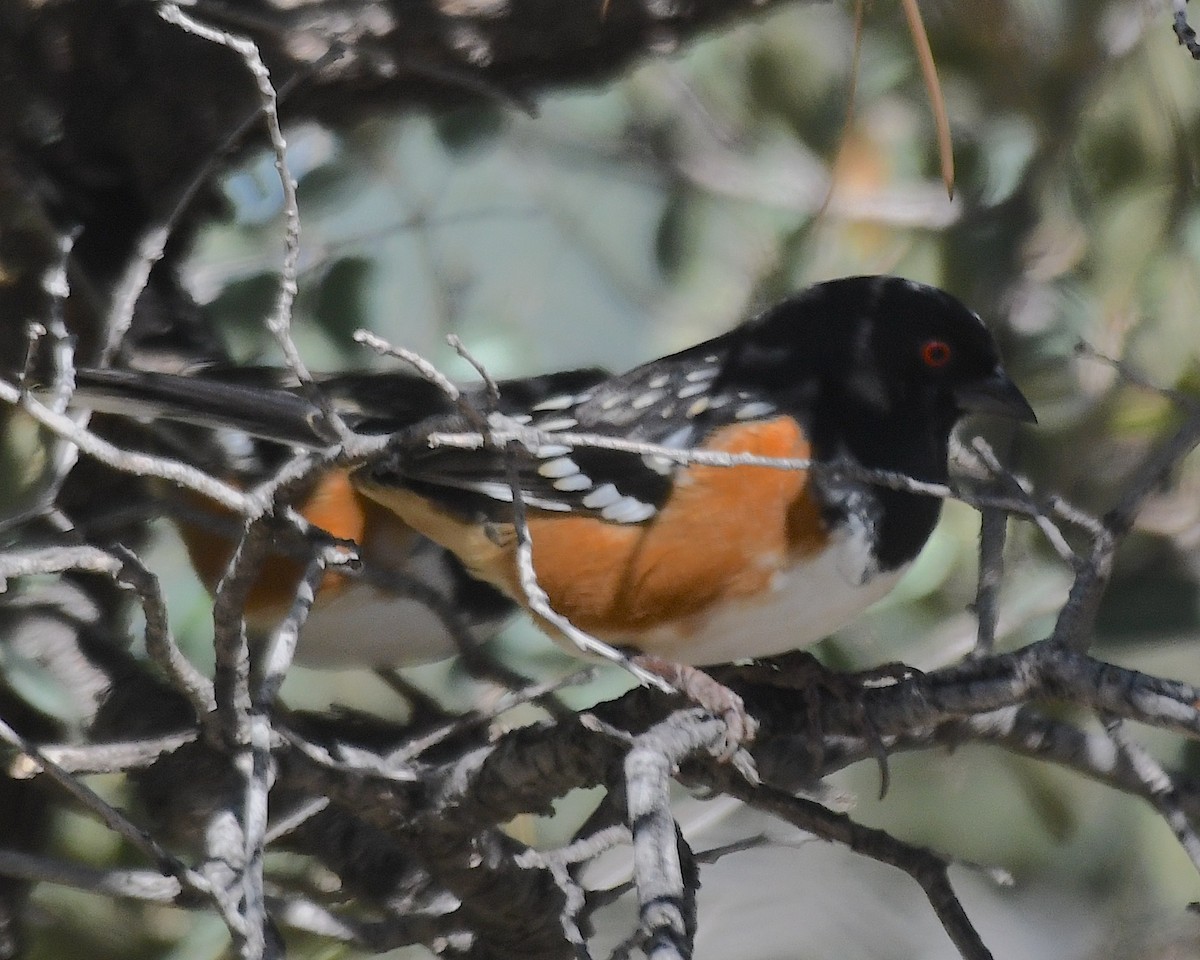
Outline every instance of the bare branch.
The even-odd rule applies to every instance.
[[[1180,845],[1187,854],[1195,868],[1200,872],[1200,837],[1182,808],[1176,785],[1172,779],[1144,748],[1127,735],[1121,720],[1110,718],[1105,722],[1105,729],[1145,789],[1144,794],[1170,827]]]
[[[149,739],[80,745],[64,745],[44,744],[40,747],[42,753],[69,774],[121,773],[149,767],[162,756],[196,740],[198,733],[193,730]],[[33,762],[23,755],[14,761],[7,772],[13,779],[24,779],[36,776],[43,771]]]
[[[10,578],[76,570],[107,575],[118,583],[131,588],[137,593],[145,615],[146,626],[145,643],[151,656],[166,672],[177,688],[187,696],[199,717],[214,709],[213,685],[195,669],[178,648],[171,633],[166,606],[157,580],[134,554],[118,546],[112,552],[89,546],[73,547],[50,547],[39,550],[0,552],[0,585]]]
[[[178,878],[147,870],[100,870],[11,850],[0,850],[0,875],[67,886],[99,894],[123,898],[166,903],[174,902],[184,890]]]
[[[697,750],[705,748],[724,735],[723,723],[713,718],[691,711],[676,715],[637,737],[626,755],[624,766],[629,825],[633,835],[634,869],[638,897],[640,922],[645,938],[645,952],[649,958],[690,958],[694,933],[695,887],[686,886],[679,855],[678,827],[670,811],[669,783],[679,762]]]
[[[0,738],[17,748],[34,762],[48,777],[85,808],[100,818],[105,825],[129,842],[157,865],[164,875],[175,878],[183,887],[207,896],[212,896],[212,889],[204,878],[172,855],[155,839],[132,822],[120,811],[51,760],[0,718]]]
[[[992,955],[967,917],[951,887],[947,873],[948,861],[931,852],[902,843],[885,832],[856,824],[848,817],[811,802],[763,785],[753,790],[733,782],[728,791],[750,805],[773,814],[824,839],[840,843],[873,859],[902,869],[921,885],[937,917],[965,960],[991,960]]]
[[[355,341],[364,344],[382,355],[389,356],[399,359],[413,367],[420,375],[438,388],[456,406],[471,425],[483,435],[488,433],[487,417],[463,398],[461,390],[433,364],[416,352],[393,345],[369,331],[360,329],[353,334]]]
[[[1200,43],[1197,39],[1196,31],[1191,26],[1188,20],[1186,6],[1187,0],[1173,0],[1174,13],[1173,22],[1173,28],[1179,44],[1185,48],[1194,60],[1200,60]]]
[[[595,669],[587,668],[557,679],[538,684],[528,684],[519,690],[511,691],[500,697],[486,710],[475,710],[454,718],[431,731],[408,742],[388,756],[388,763],[407,764],[416,759],[424,752],[471,727],[490,722],[518,705],[536,701],[557,690],[590,682],[595,678]]]

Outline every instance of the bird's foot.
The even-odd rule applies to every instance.
[[[713,751],[721,762],[730,762],[740,749],[753,741],[758,727],[757,721],[747,712],[742,697],[699,668],[656,655],[641,653],[632,658],[637,666],[663,679],[687,699],[723,720],[726,728],[722,744]]]

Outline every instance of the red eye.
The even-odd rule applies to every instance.
[[[946,342],[939,340],[930,340],[923,345],[921,351],[921,357],[926,366],[937,369],[945,366],[952,358],[952,349]]]

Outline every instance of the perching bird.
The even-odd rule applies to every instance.
[[[335,535],[360,540],[367,555],[409,557],[414,531],[454,556],[472,576],[527,606],[517,571],[512,477],[527,511],[536,574],[553,610],[608,644],[694,666],[765,657],[805,647],[839,629],[891,589],[928,539],[938,519],[941,500],[855,477],[853,468],[888,471],[921,481],[946,482],[949,434],[962,415],[978,411],[1033,422],[1033,410],[1001,366],[995,342],[979,317],[942,290],[896,277],[856,277],[815,284],[721,336],[613,377],[589,370],[502,384],[498,412],[542,435],[534,444],[466,449],[427,443],[430,432],[472,432],[476,426],[430,386],[410,377],[348,376],[328,382],[334,399],[364,392],[366,383],[389,384],[402,415],[389,417],[386,404],[367,404],[358,421],[372,433],[396,433],[385,451],[353,470],[322,479],[301,511]],[[300,394],[245,387],[240,394],[201,379],[104,372],[80,376],[84,393],[108,389],[110,397],[133,396],[157,414],[232,426],[291,443],[315,443],[299,424],[320,422],[318,409]],[[402,663],[437,652],[398,633],[398,619],[359,598],[338,602],[347,585],[332,576],[323,602],[334,639],[367,633],[370,661]],[[670,457],[567,442],[566,434],[589,434],[671,448],[814,461],[848,471],[686,464]],[[472,399],[486,413],[482,393]]]

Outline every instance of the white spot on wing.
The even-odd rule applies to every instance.
[[[651,390],[639,395],[632,400],[630,406],[637,411],[651,406],[663,398],[664,394],[661,390]]]
[[[709,387],[707,383],[703,382],[699,383],[693,383],[680,388],[677,392],[678,399],[686,399],[704,393]]]
[[[665,476],[669,475],[673,470],[675,465],[673,461],[666,457],[654,455],[646,455],[642,457],[644,465],[649,469],[660,475]]]
[[[553,411],[567,409],[574,405],[578,401],[575,396],[568,394],[563,394],[548,398],[530,408],[534,412]]]
[[[765,401],[754,401],[745,404],[735,412],[735,418],[739,420],[747,420],[759,418],[775,412],[776,408],[773,404]]]
[[[657,512],[653,506],[630,496],[622,496],[620,500],[602,510],[601,515],[603,519],[621,523],[635,523],[643,521],[653,516]]]
[[[230,430],[217,430],[216,435],[217,441],[228,459],[237,469],[249,472],[259,472],[262,468],[262,464],[259,456],[261,452],[250,436],[242,431]]]
[[[551,500],[539,497],[525,495],[522,500],[526,505],[537,508],[542,509],[559,512],[570,512],[571,508],[569,504],[559,501]]]
[[[549,461],[540,465],[537,470],[538,474],[547,478],[559,478],[579,473],[579,466],[569,457],[563,456]]]
[[[500,502],[508,503],[513,502],[513,494],[512,489],[508,484],[495,481],[477,481],[458,484],[461,489],[477,492]],[[530,495],[523,492],[522,497],[523,503],[528,506],[551,511],[562,512],[568,512],[571,508],[568,503]]]
[[[648,388],[653,389],[660,389],[666,386],[670,379],[667,374],[658,374],[649,379],[647,383]]]
[[[537,447],[535,452],[538,457],[543,458],[552,458],[561,457],[571,452],[571,447],[561,444],[545,444]]]
[[[511,487],[507,484],[494,481],[473,481],[462,484],[464,489],[472,490],[496,500],[503,502],[513,502],[513,493]]]
[[[592,486],[592,482],[589,477],[581,473],[575,473],[575,474],[564,477],[554,481],[553,486],[556,490],[567,492],[576,492],[588,489]]]
[[[622,499],[622,495],[612,483],[605,483],[583,498],[581,502],[584,507],[588,509],[601,510],[613,505]]]
[[[579,425],[578,421],[570,417],[559,417],[538,422],[536,426],[540,430],[549,432],[565,430],[569,430]]]
[[[659,445],[666,447],[678,449],[686,449],[691,445],[694,433],[694,428],[690,425],[684,425],[675,430],[660,441]]]
[[[708,367],[687,372],[684,379],[690,383],[702,382],[715,378],[719,370],[714,367]],[[706,358],[707,362],[715,361],[715,358]]]
[[[705,396],[698,399],[691,404],[685,412],[685,417],[692,418],[698,416],[709,408],[711,404],[711,398]]]

